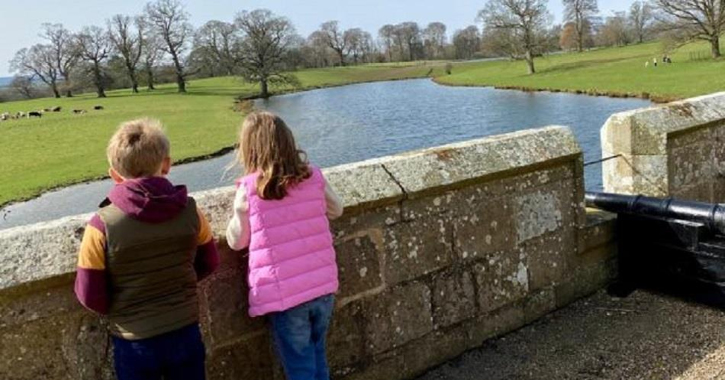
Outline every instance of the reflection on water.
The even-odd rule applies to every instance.
[[[320,166],[326,167],[484,136],[549,125],[570,125],[582,146],[587,161],[600,158],[599,129],[612,113],[649,106],[650,102],[637,99],[617,99],[558,93],[531,93],[487,88],[439,86],[429,80],[416,80],[370,83],[325,89],[280,96],[256,103],[256,107],[279,113],[293,130],[301,148],[307,151],[311,161]],[[112,185],[108,180],[65,188],[46,194],[34,200],[0,209],[0,229],[93,211]],[[232,153],[215,159],[173,167],[170,177],[174,183],[186,183],[192,192],[231,184],[237,171],[225,171],[226,166],[235,159]],[[601,188],[601,166],[593,165],[586,169],[586,184],[589,189]]]

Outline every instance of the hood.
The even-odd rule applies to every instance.
[[[161,177],[131,179],[115,185],[109,194],[108,200],[130,217],[143,222],[152,223],[160,223],[175,218],[187,205],[187,190],[185,186],[175,186],[165,178]]]

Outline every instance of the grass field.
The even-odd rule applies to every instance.
[[[725,90],[725,60],[690,60],[694,52],[706,57],[709,53],[709,47],[705,44],[692,44],[682,47],[670,55],[673,61],[672,65],[661,65],[662,46],[659,42],[598,50],[582,53],[552,55],[535,60],[537,74],[532,76],[526,74],[525,63],[504,61],[461,64],[454,67],[453,75],[440,77],[435,80],[441,84],[458,85],[478,85],[516,87],[539,89],[556,89],[566,91],[574,90],[620,94],[637,94],[648,93],[654,99],[678,99]],[[656,57],[660,65],[654,69],[651,60]],[[645,69],[644,62],[650,60],[650,66]]]
[[[255,95],[256,87],[228,77],[190,81],[186,95],[177,94],[173,85],[160,86],[159,90],[132,95],[128,90],[110,91],[107,99],[97,99],[91,94],[68,99],[43,99],[19,102],[0,103],[0,112],[28,111],[62,105],[64,112],[47,114],[41,119],[25,119],[0,123],[0,205],[36,196],[46,190],[104,176],[107,169],[104,150],[108,139],[119,123],[125,120],[146,116],[162,119],[172,141],[172,154],[175,161],[207,155],[234,144],[242,115],[234,110],[234,98]],[[302,88],[273,88],[278,93],[291,91],[373,81],[423,77],[430,74],[441,84],[473,86],[497,86],[641,95],[646,92],[653,98],[676,99],[725,90],[725,60],[691,60],[693,52],[707,56],[708,47],[703,44],[688,45],[671,54],[674,64],[645,68],[643,63],[656,57],[661,61],[662,51],[659,42],[640,45],[543,57],[536,60],[538,74],[528,76],[523,62],[495,61],[456,63],[451,76],[443,72],[444,62],[405,64],[385,64],[301,71],[297,73]],[[86,115],[72,115],[70,109],[87,109]],[[94,105],[104,105],[104,111],[92,111]]]
[[[225,77],[197,80],[189,82],[187,94],[178,94],[174,85],[162,85],[156,91],[131,94],[129,90],[109,91],[108,98],[100,99],[91,94],[59,99],[49,98],[18,102],[0,103],[0,113],[37,110],[57,106],[64,107],[61,113],[47,113],[40,119],[25,119],[0,122],[0,205],[36,196],[46,190],[105,176],[107,169],[105,158],[105,147],[109,138],[120,122],[146,116],[162,119],[172,143],[172,156],[175,161],[206,155],[234,144],[242,115],[234,110],[234,98],[255,95],[256,87],[234,78]],[[409,65],[365,66],[301,71],[297,74],[303,89],[323,87],[362,82],[421,77],[426,76],[433,66],[415,64]],[[83,115],[72,115],[71,109],[83,109],[89,112]],[[94,105],[103,105],[104,111],[93,111]],[[442,69],[438,66],[432,75],[442,75]],[[279,92],[291,91],[291,88],[277,88]]]

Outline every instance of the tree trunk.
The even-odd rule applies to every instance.
[[[151,90],[155,90],[154,83],[154,78],[153,69],[151,68],[146,69],[147,81],[148,90],[151,91]]]
[[[67,90],[66,93],[66,97],[69,98],[73,97],[72,90]]]
[[[96,63],[94,69],[95,84],[97,88],[97,94],[98,98],[105,98],[106,96],[104,89],[104,83],[103,85],[104,80],[100,69],[99,63]]]
[[[721,56],[720,49],[719,37],[720,36],[716,35],[712,37],[710,41],[711,43],[711,50],[712,58],[718,58]]]
[[[527,61],[528,74],[531,75],[535,73],[534,61],[533,56],[530,50],[527,50],[525,55],[526,63]]]
[[[340,66],[345,66],[344,56],[344,52],[340,49],[341,50],[336,50],[337,54],[338,53],[340,64]]]
[[[138,93],[138,81],[135,69],[131,67],[128,68],[129,74],[129,79],[131,80],[132,86],[132,92],[134,93]]]
[[[265,78],[261,78],[260,81],[260,97],[264,98],[268,98],[269,96],[267,79]]]
[[[172,52],[172,56],[175,68],[177,80],[178,92],[181,93],[186,93],[186,89],[185,85],[186,85],[184,77],[183,67],[182,67],[177,54],[174,52]]]
[[[178,92],[181,93],[186,93],[186,84],[184,79],[183,76],[177,73],[177,80]]]
[[[55,98],[61,98],[61,96],[59,92],[56,84],[54,83],[52,83],[51,88],[54,94]]]

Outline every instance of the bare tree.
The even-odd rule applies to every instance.
[[[306,45],[309,55],[307,59],[312,67],[325,67],[334,65],[334,61],[339,59],[336,52],[331,49],[327,43],[326,35],[321,31],[318,30],[310,34],[307,40]]]
[[[428,59],[435,59],[440,58],[444,55],[446,40],[446,25],[440,22],[431,22],[423,31],[423,39]]]
[[[33,77],[24,76],[20,75],[16,75],[8,86],[14,90],[23,97],[27,99],[30,99],[34,97],[35,89],[33,82]]]
[[[388,62],[393,61],[393,48],[395,45],[395,37],[396,31],[394,25],[387,24],[380,28],[378,32],[378,36],[379,40],[385,51],[388,57]]]
[[[634,2],[630,7],[629,16],[629,21],[631,28],[637,39],[638,44],[644,42],[649,30],[653,17],[653,9],[649,2],[642,0]]]
[[[470,26],[464,29],[456,31],[453,37],[453,43],[457,59],[471,59],[473,56],[480,48],[481,39],[478,27],[474,26]]]
[[[39,78],[42,82],[48,85],[56,98],[61,98],[58,86],[59,73],[57,69],[54,52],[52,46],[41,44],[36,44],[29,48],[25,48],[18,51],[10,63],[10,68],[12,72],[16,72],[22,75]]]
[[[188,43],[193,33],[193,28],[188,21],[188,15],[185,11],[183,6],[178,0],[156,0],[156,2],[148,3],[145,10],[149,21],[153,28],[155,33],[164,42],[161,49],[170,55],[174,66],[178,92],[182,93],[186,93],[186,78],[189,74],[186,69],[183,56],[188,48]]]
[[[396,37],[401,53],[401,59],[412,61],[416,60],[416,53],[422,48],[421,35],[421,31],[419,25],[415,22],[404,22],[395,26],[396,32]],[[408,54],[406,58],[404,53],[406,50]]]
[[[233,75],[239,62],[237,49],[238,39],[238,31],[234,24],[213,20],[206,23],[195,32],[194,43],[195,49],[201,48],[224,70],[224,74],[229,75]]]
[[[599,12],[597,2],[597,0],[562,0],[565,8],[565,21],[572,22],[575,27],[575,34],[574,34],[577,46],[577,51],[582,52],[584,48],[586,34],[589,32],[590,18],[594,16]]]
[[[146,81],[148,91],[154,90],[155,78],[154,71],[158,61],[162,59],[164,54],[162,49],[164,42],[155,32],[147,18],[141,17],[136,20],[140,23],[139,27],[143,32],[143,38],[141,62],[141,70],[143,71]]]
[[[522,51],[527,64],[528,74],[535,74],[534,56],[540,44],[542,36],[545,32],[551,18],[546,7],[547,0],[489,0],[484,9],[479,12],[478,18],[486,28],[501,29],[506,29],[510,31],[507,35],[509,41],[518,41],[514,49]]]
[[[242,75],[245,80],[260,83],[260,97],[269,97],[268,83],[287,83],[296,84],[296,78],[283,72],[285,65],[285,56],[292,38],[296,36],[294,28],[289,20],[277,15],[266,9],[260,9],[250,12],[240,12],[234,22],[243,34],[243,39],[241,44],[242,64]]]
[[[630,41],[630,34],[627,25],[627,17],[625,12],[616,12],[613,16],[607,17],[604,24],[600,29],[598,35],[599,45],[606,46],[620,46],[627,45]]]
[[[106,97],[105,90],[107,78],[103,65],[109,56],[112,48],[110,39],[108,33],[102,28],[95,26],[85,27],[76,37],[81,59],[89,63],[93,83],[97,90],[97,94],[100,99]]]
[[[711,54],[713,58],[717,58],[721,56],[720,49],[720,37],[725,29],[725,1],[721,0],[654,0],[661,12],[658,18],[664,30],[676,31],[684,36],[688,39],[698,39],[708,41],[711,46]]]
[[[115,49],[122,57],[127,74],[132,86],[132,93],[138,93],[138,82],[137,67],[142,56],[144,45],[144,24],[140,18],[133,19],[128,16],[119,14],[114,16],[108,21],[109,37]]]
[[[344,40],[347,47],[348,53],[352,55],[354,64],[358,64],[358,61],[364,57],[365,53],[365,45],[366,39],[369,35],[365,36],[368,33],[359,28],[353,28],[345,31],[343,35]]]
[[[63,86],[67,97],[72,97],[72,91],[71,74],[72,70],[80,58],[78,49],[75,45],[74,37],[72,33],[61,24],[56,24],[46,23],[42,25],[43,31],[40,36],[47,40],[48,44],[55,68],[59,75],[63,80]]]
[[[345,66],[345,53],[347,49],[347,44],[344,36],[344,32],[340,30],[338,21],[329,21],[321,24],[320,29],[321,34],[319,35],[323,40],[338,56],[340,65]]]

